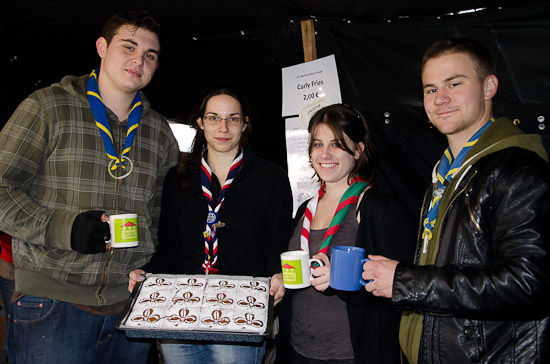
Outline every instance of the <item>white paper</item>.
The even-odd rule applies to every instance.
[[[286,141],[287,153],[288,173],[293,195],[293,217],[301,203],[315,195],[319,188],[319,183],[317,177],[314,177],[315,171],[309,161],[308,149],[309,143],[309,136],[307,130],[303,127],[302,123],[298,117],[286,119],[285,123],[286,131]]]
[[[302,125],[306,129],[308,130],[309,122],[313,115],[319,110],[325,107],[330,105],[329,101],[327,97],[317,98],[313,103],[311,103],[303,106],[299,111],[299,115]]]
[[[316,60],[288,67],[282,69],[283,94],[282,113],[282,117],[298,115],[300,110],[303,106],[311,103],[320,98],[326,98],[328,104],[341,103],[341,96],[338,76],[334,54]]]
[[[179,148],[181,152],[190,152],[196,132],[196,130],[190,126],[185,124],[178,123],[172,122],[168,122],[176,139],[178,143]]]

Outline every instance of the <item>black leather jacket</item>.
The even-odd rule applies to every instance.
[[[423,325],[418,363],[550,363],[550,170],[548,163],[529,150],[513,147],[501,150],[483,157],[469,167],[453,190],[443,218],[438,215],[441,225],[439,250],[435,264],[422,266],[400,263],[395,273],[392,302],[398,308],[423,313]],[[426,217],[431,193],[431,187],[426,196],[421,221]],[[421,242],[417,248],[416,262],[418,263],[422,247]]]

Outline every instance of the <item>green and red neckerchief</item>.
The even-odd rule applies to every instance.
[[[364,189],[369,186],[368,181],[361,177],[357,176],[351,181],[351,183],[341,198],[337,208],[329,226],[324,236],[319,252],[327,254],[330,242],[338,230],[350,207],[357,202],[359,196]],[[309,240],[311,223],[315,215],[319,201],[325,193],[325,189],[322,185],[316,197],[312,198],[308,203],[306,207],[302,230],[300,240],[301,246],[301,250],[309,252]]]

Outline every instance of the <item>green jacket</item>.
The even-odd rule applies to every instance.
[[[151,109],[148,100],[141,94],[143,105],[142,117],[129,156],[134,163],[134,170],[126,179],[116,180],[110,176],[107,170],[109,162],[86,95],[87,76],[67,76],[58,83],[37,91],[24,100],[10,118],[0,134],[0,228],[13,236],[13,251],[15,266],[16,292],[50,298],[73,303],[96,306],[116,303],[128,298],[127,284],[129,271],[144,265],[150,258],[156,248],[156,228],[160,211],[160,198],[164,176],[169,168],[176,164],[178,150],[177,143],[165,118]],[[118,249],[96,254],[81,254],[71,249],[70,239],[73,222],[79,213],[90,210],[104,210],[108,215],[133,212],[138,214],[140,244],[137,248]],[[115,148],[119,154],[126,136],[127,121],[119,122],[112,110],[107,110]]]

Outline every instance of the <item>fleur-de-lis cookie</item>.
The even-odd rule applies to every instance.
[[[213,317],[207,317],[202,319],[202,323],[208,325],[212,324],[217,325],[224,326],[230,323],[231,320],[227,317],[223,317],[222,312],[221,310],[214,310],[211,315]]]
[[[266,287],[260,284],[261,283],[257,281],[254,281],[250,282],[246,282],[240,285],[241,288],[249,289],[258,291],[265,292],[266,291]]]
[[[259,308],[261,309],[265,308],[265,305],[263,303],[259,302],[256,301],[258,300],[254,297],[252,296],[248,296],[247,295],[246,300],[239,300],[237,303],[237,305],[245,307],[255,308]]]
[[[188,291],[186,292],[185,292],[180,296],[174,296],[172,300],[174,304],[175,303],[183,302],[188,303],[195,303],[200,302],[200,298],[196,296],[193,296],[193,293]]]
[[[195,315],[191,315],[189,309],[185,308],[179,310],[177,316],[176,314],[166,317],[167,320],[171,322],[181,322],[189,324],[193,323],[197,321],[197,317]]]
[[[156,314],[155,314],[153,309],[149,308],[149,309],[144,310],[142,316],[136,316],[131,319],[132,321],[141,322],[155,323],[159,321],[161,319],[160,315]]]
[[[213,284],[211,287],[219,289],[228,289],[235,288],[235,285],[225,280],[220,280],[217,284]]]
[[[153,293],[149,295],[149,298],[145,298],[139,301],[139,303],[158,303],[165,302],[167,297],[161,296],[159,292],[153,292]]]
[[[156,278],[146,285],[146,287],[161,286],[169,286],[173,284],[164,278]]]
[[[201,287],[204,285],[195,278],[190,278],[185,282],[177,283],[178,286],[185,287],[190,287],[188,288],[197,287]]]
[[[242,326],[246,326],[261,327],[263,326],[263,322],[260,320],[255,320],[255,318],[254,314],[250,313],[245,313],[244,317],[239,317],[235,319],[235,323]]]
[[[214,304],[219,303],[219,304],[228,305],[232,304],[234,300],[230,298],[229,299],[225,293],[220,293],[215,296],[217,297],[210,297],[205,300],[209,303],[210,303]]]

